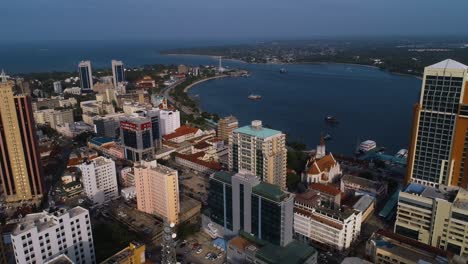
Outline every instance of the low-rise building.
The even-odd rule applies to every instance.
[[[405,263],[409,264],[432,263],[449,263],[452,258],[452,254],[449,253],[440,248],[429,246],[425,244],[385,230],[377,230],[369,239],[366,244],[366,254],[373,263]]]
[[[353,195],[361,195],[368,194],[375,197],[379,200],[382,198],[386,197],[388,188],[386,182],[379,181],[375,181],[356,176],[351,175],[346,173],[341,179],[340,188],[343,193]]]
[[[66,123],[62,125],[58,125],[54,128],[58,133],[66,137],[73,138],[80,134],[87,132],[92,132],[94,131],[93,127],[83,122],[76,122],[72,123]]]
[[[142,264],[146,262],[145,253],[146,248],[144,244],[135,242],[131,242],[128,247],[127,247],[110,257],[100,263],[101,264]]]
[[[361,212],[362,214],[362,222],[365,222],[368,218],[372,216],[375,210],[376,204],[376,198],[367,194],[362,196],[357,200],[357,202],[351,207],[356,210]]]
[[[74,263],[96,263],[93,240],[90,218],[87,210],[81,207],[76,207],[68,210],[64,208],[58,209],[52,209],[39,213],[29,214],[20,219],[17,224],[11,235],[11,240],[15,254],[16,262],[22,264],[43,263],[63,254],[67,255]]]
[[[251,263],[272,264],[281,264],[285,263],[292,264],[316,264],[317,262],[318,252],[312,247],[298,241],[294,241],[285,246],[278,246],[256,238],[242,231],[241,234],[230,240],[227,247],[227,262],[235,264]]]
[[[163,140],[168,141],[175,143],[181,143],[185,141],[190,140],[203,135],[203,131],[201,129],[184,125],[178,128],[173,132],[162,136]]]
[[[306,165],[306,169],[303,175],[303,181],[309,183],[321,183],[323,184],[332,183],[336,181],[342,173],[339,163],[335,159],[332,153],[326,154],[326,150],[325,141],[322,136],[320,143],[317,147],[315,154],[308,160]]]
[[[220,163],[214,160],[207,156],[205,152],[200,152],[193,154],[185,154],[177,153],[175,156],[175,162],[183,166],[199,172],[207,174],[211,174],[222,169],[222,167]]]
[[[126,200],[130,200],[136,198],[136,190],[135,186],[131,186],[129,187],[128,187],[121,189],[121,196]]]
[[[319,194],[312,195],[309,193],[304,194],[297,194],[294,207],[294,231],[299,240],[311,242],[341,251],[350,248],[351,244],[357,239],[361,231],[362,213],[356,210],[347,208],[339,208],[331,209],[322,205],[320,201],[321,198]]]

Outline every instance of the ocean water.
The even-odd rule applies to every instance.
[[[249,78],[228,78],[209,81],[193,88],[189,93],[197,98],[203,111],[218,113],[223,116],[232,114],[237,117],[242,125],[249,124],[250,120],[259,119],[270,127],[281,130],[286,133],[289,139],[306,143],[309,148],[314,148],[319,143],[320,135],[330,134],[332,138],[327,144],[327,149],[335,153],[350,155],[355,151],[358,142],[370,139],[376,141],[378,145],[386,147],[387,153],[395,154],[400,148],[408,148],[412,118],[412,106],[418,101],[421,81],[414,77],[391,74],[375,68],[354,65],[332,64],[271,65],[243,65],[253,73]],[[334,125],[327,124],[324,119],[328,115],[336,116],[338,123]],[[252,101],[247,98],[250,93],[263,95],[261,101]],[[287,74],[279,74],[281,67],[287,68]]]
[[[327,148],[335,153],[350,154],[355,150],[358,141],[373,139],[381,146],[385,146],[388,153],[393,153],[402,148],[407,148],[409,139],[413,104],[417,102],[422,81],[414,77],[395,75],[369,67],[352,65],[334,64],[268,65],[260,64],[249,64],[233,61],[224,61],[222,66],[248,69],[252,75],[247,78],[226,78],[206,82],[191,89],[189,93],[198,100],[202,109],[223,116],[231,114],[236,116],[242,125],[248,124],[251,120],[260,119],[264,124],[287,133],[288,138],[306,143],[310,149],[318,143],[321,134],[330,134],[333,139],[327,143]],[[110,68],[110,60],[115,59],[122,60],[127,67],[154,64],[218,65],[217,59],[205,56],[161,55],[160,51],[181,47],[207,46],[225,44],[221,42],[198,42],[176,41],[152,42],[124,41],[59,41],[53,42],[10,44],[0,43],[0,67],[10,73],[60,71],[76,71],[79,60],[91,60],[93,69]],[[335,115],[339,122],[334,127],[324,123],[325,115]],[[246,99],[250,93],[263,95],[262,101],[253,101]],[[281,67],[288,69],[286,74],[278,73]]]

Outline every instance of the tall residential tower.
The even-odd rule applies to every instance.
[[[30,95],[13,95],[13,83],[9,82],[4,77],[0,84],[0,176],[5,196],[7,202],[15,202],[25,200],[40,199],[43,193],[42,168],[35,130],[35,126]]]
[[[116,88],[118,84],[125,81],[124,65],[122,61],[112,60],[112,65],[113,79],[114,85]]]
[[[468,179],[468,171],[464,168],[468,150],[468,93],[465,86],[468,81],[468,66],[452,60],[448,59],[425,68],[422,89],[419,103],[414,108],[414,119],[406,179],[407,183],[412,182],[433,186],[443,185],[467,187]]]
[[[79,74],[81,85],[82,92],[89,92],[93,90],[93,82],[92,73],[91,62],[89,61],[81,61],[78,66],[79,68]]]
[[[277,185],[284,189],[286,188],[286,160],[287,156],[286,143],[286,136],[280,131],[263,127],[261,121],[255,120],[250,125],[235,129],[229,137],[229,169],[235,172],[247,171],[259,177],[261,181]]]

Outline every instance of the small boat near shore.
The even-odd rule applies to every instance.
[[[262,96],[257,94],[250,94],[248,97],[248,99],[252,100],[257,101],[262,99]]]
[[[280,71],[281,74],[287,73],[287,70],[285,68],[281,68]]]

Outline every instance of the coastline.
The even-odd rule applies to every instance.
[[[221,75],[205,78],[197,81],[185,87],[183,91],[185,93],[187,93],[189,89],[190,89],[197,85],[210,80],[220,79],[222,78],[231,77],[228,75],[222,74],[224,75]]]
[[[393,74],[403,76],[413,77],[422,80],[422,77],[417,75],[407,73],[393,72],[379,67],[374,65],[366,64],[355,63],[337,62],[319,62],[321,61],[313,62],[296,62],[288,63],[288,62],[270,63],[272,62],[264,63],[247,62],[240,59],[230,58],[226,58],[223,60],[236,62],[245,64],[249,64],[256,65],[254,64],[277,65],[291,65],[322,64],[334,64],[343,65],[358,66],[376,69],[384,71]],[[221,56],[210,55],[196,54],[187,54],[169,53],[167,54],[161,53],[161,55],[178,56],[201,56],[208,57],[213,59],[217,59]]]

